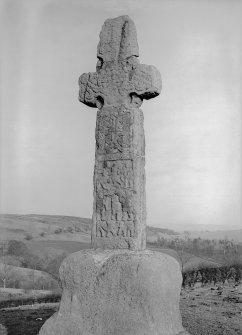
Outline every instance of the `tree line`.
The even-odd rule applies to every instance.
[[[241,281],[242,277],[242,264],[237,263],[232,265],[213,267],[205,266],[198,269],[194,269],[189,271],[185,271],[182,273],[183,277],[182,285],[184,289],[187,286],[191,288],[197,283],[201,283],[202,286],[205,286],[207,284],[223,284],[227,281],[230,281],[237,285]]]

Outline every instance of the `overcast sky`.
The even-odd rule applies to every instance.
[[[84,72],[95,71],[97,46],[102,23],[108,18],[126,14],[134,20],[137,29],[141,63],[155,65],[161,72],[163,87],[161,95],[153,100],[145,101],[142,106],[145,118],[146,150],[146,166],[147,224],[164,227],[176,224],[202,224],[241,225],[241,134],[242,78],[242,1],[202,1],[118,0],[9,0],[1,1],[2,41],[1,119],[0,156],[0,207],[2,213],[31,213],[69,215],[91,217],[93,201],[93,171],[94,167],[96,110],[78,102],[78,77]]]

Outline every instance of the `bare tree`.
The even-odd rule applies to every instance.
[[[12,266],[7,264],[5,261],[5,257],[3,257],[3,262],[4,263],[0,264],[0,278],[3,284],[3,287],[6,288],[7,283],[10,278],[11,278]]]
[[[10,278],[12,267],[11,265],[7,264],[7,259],[6,254],[8,247],[8,241],[3,240],[5,241],[0,241],[1,258],[0,269],[0,280],[2,281],[4,289],[5,287],[6,289],[7,282]]]

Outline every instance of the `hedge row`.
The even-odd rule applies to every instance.
[[[235,264],[230,266],[210,267],[204,267],[199,269],[195,269],[190,271],[183,272],[183,279],[182,286],[185,287],[187,286],[192,287],[196,284],[195,283],[199,282],[203,285],[209,284],[210,283],[214,283],[214,285],[219,282],[224,284],[226,280],[231,280],[235,282],[233,283],[238,283],[241,281],[242,277],[242,264]]]
[[[32,297],[12,298],[4,301],[0,301],[0,309],[5,308],[22,306],[23,305],[30,305],[44,303],[52,303],[59,302],[61,298],[61,294],[59,293],[53,293],[43,296],[39,296],[37,297],[31,296]]]

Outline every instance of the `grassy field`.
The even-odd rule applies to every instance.
[[[189,331],[191,335],[242,335],[242,324],[241,320],[242,312],[242,284],[236,286],[227,284],[221,288],[212,286],[202,287],[197,287],[191,290],[191,289],[182,290],[180,304],[183,322],[184,327]]]

